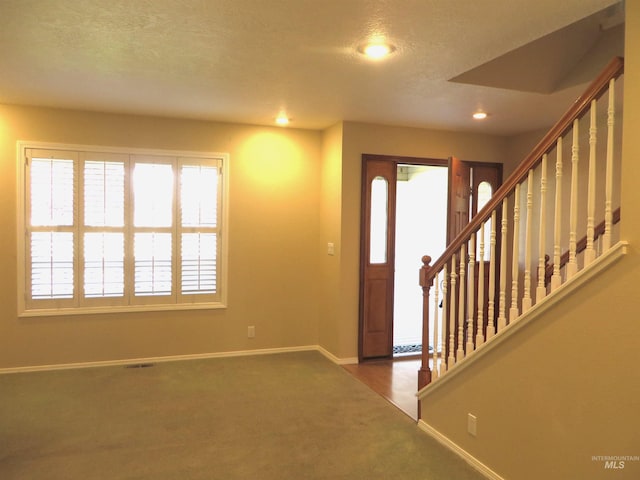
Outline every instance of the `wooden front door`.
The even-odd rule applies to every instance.
[[[497,163],[471,162],[462,161],[454,157],[450,157],[448,166],[449,170],[449,182],[448,189],[449,195],[448,202],[447,245],[457,236],[484,204],[478,204],[482,201],[481,186],[484,182],[489,185],[492,195],[502,184],[502,165]]]
[[[360,359],[393,356],[393,306],[395,255],[395,234],[396,163],[385,160],[363,159],[363,170],[361,234],[361,286],[359,355]]]
[[[449,170],[448,175],[449,182],[448,189],[448,203],[447,242],[448,246],[469,222],[470,218],[471,168],[470,163],[461,161],[455,157],[450,157],[448,166]]]
[[[445,165],[443,160],[363,155],[362,171],[361,214],[359,347],[359,360],[374,358],[389,357],[393,356],[394,301],[396,204],[397,167],[400,162],[418,165]],[[462,161],[455,159],[449,159],[449,187],[447,235],[447,243],[455,238],[478,209],[478,186],[486,180],[491,184],[493,193],[499,187],[501,180],[501,165]],[[428,208],[424,205],[415,208]]]
[[[451,156],[449,160],[449,170],[447,232],[447,245],[452,242],[495,191],[499,188],[502,182],[502,164],[493,163],[465,162]],[[476,258],[476,264],[481,261],[485,263],[484,268],[484,291],[487,292],[489,287],[489,262],[488,258],[489,244],[488,239],[490,231],[485,230],[485,259]],[[474,312],[477,310],[479,275],[479,268],[476,267],[474,282]],[[487,305],[485,305],[483,319],[483,332],[486,336],[486,329],[488,321],[487,314]],[[499,252],[500,246],[498,237],[498,243],[496,247],[496,272],[499,271]],[[460,285],[457,284],[455,294],[457,299],[460,292]],[[459,318],[457,314],[454,323],[457,332]],[[477,323],[474,323],[473,339],[477,332]],[[463,338],[467,335],[465,322],[463,326]],[[446,336],[449,336],[449,322],[446,326]],[[463,304],[465,309],[467,308],[467,301],[465,297]],[[447,303],[453,292],[448,291]],[[462,318],[467,319],[466,311]],[[458,263],[455,267],[457,272],[459,261],[458,257]],[[448,343],[445,347],[448,355]],[[463,292],[466,298],[466,287]],[[497,223],[501,223],[499,217]],[[474,313],[474,319],[478,313]]]
[[[471,217],[477,214],[487,202],[492,194],[495,193],[502,183],[502,164],[479,164],[472,167],[471,193]],[[479,271],[478,262],[484,262],[484,276],[483,280],[484,284],[483,290],[486,295],[490,287],[489,282],[490,252],[490,222],[485,225],[485,251],[484,260],[476,257],[475,280],[474,311],[477,311],[478,299]],[[483,313],[483,334],[486,339],[486,332],[488,321],[488,303],[485,302]],[[499,255],[501,244],[499,235],[496,235],[496,272],[499,272]],[[494,289],[494,298],[498,298],[499,294],[499,280],[492,286]],[[500,225],[501,219],[501,213],[498,209],[497,222],[496,228]],[[478,325],[475,321],[474,326],[473,338],[476,338]],[[497,319],[497,313],[495,313],[493,321]],[[477,318],[477,314],[474,314],[474,318]]]

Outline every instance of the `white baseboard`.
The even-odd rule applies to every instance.
[[[429,435],[441,444],[458,455],[476,470],[490,480],[503,480],[505,479],[474,457],[465,450],[422,420],[418,420],[418,428]]]
[[[354,364],[358,364],[358,357],[351,357],[341,358],[337,357],[323,347],[318,345],[316,349],[327,358],[333,362],[338,365]]]
[[[262,355],[308,351],[317,351],[333,362],[339,365],[353,363],[357,363],[357,358],[341,358],[337,357],[319,345],[308,345],[306,346],[288,347],[264,349],[221,352],[154,357],[135,358],[115,360],[58,364],[5,368],[0,368],[0,374],[20,373],[85,368],[113,366],[121,366],[134,364],[153,363],[202,359],[222,358],[243,356]]]

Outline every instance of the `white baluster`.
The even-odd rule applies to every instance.
[[[439,299],[439,283],[438,278],[439,274],[437,272],[434,278],[434,305],[433,326],[434,324],[433,333],[433,370],[434,380],[438,379],[440,375],[440,372],[438,360],[438,355],[439,311],[438,301]],[[424,344],[422,348],[425,348]]]
[[[539,236],[539,249],[538,272],[538,285],[536,291],[536,303],[541,301],[546,295],[546,269],[545,258],[546,254],[545,249],[546,223],[546,201],[547,179],[547,163],[548,157],[545,153],[542,158],[541,169],[540,200],[540,213]]]
[[[608,118],[607,123],[608,127],[607,136],[606,169],[605,182],[605,230],[602,243],[602,251],[605,252],[611,247],[612,221],[613,216],[612,207],[613,172],[614,140],[615,112],[615,80],[611,79],[609,84],[608,109]]]
[[[471,235],[469,249],[469,264],[468,283],[467,296],[468,300],[467,309],[467,323],[466,356],[470,355],[474,351],[473,336],[474,303],[474,296],[475,290],[474,286],[475,276],[475,234]]]
[[[484,342],[483,326],[484,322],[484,306],[485,302],[484,281],[485,249],[484,240],[485,222],[482,222],[479,234],[479,254],[478,259],[479,263],[478,278],[478,299],[477,322],[476,345],[476,349],[480,347]]]
[[[446,349],[446,328],[448,316],[447,315],[447,303],[448,281],[448,268],[445,262],[443,273],[442,300],[442,323],[440,344],[441,350],[440,354],[441,360],[441,370],[440,374],[443,375],[447,372],[446,355],[445,351]]]
[[[464,335],[464,327],[465,321],[464,317],[465,303],[464,305],[466,282],[465,284],[466,266],[466,243],[462,243],[460,254],[459,277],[459,293],[458,316],[458,342],[456,355],[457,361],[464,359],[464,349],[463,345]]]
[[[528,174],[527,191],[527,214],[525,230],[525,261],[524,284],[524,290],[522,304],[522,312],[525,313],[532,305],[532,301],[530,293],[531,289],[531,247],[533,196],[533,169],[530,169]]]
[[[587,227],[586,246],[584,254],[584,263],[585,267],[595,260],[594,237],[595,216],[596,178],[596,150],[597,142],[596,107],[597,103],[596,100],[592,100],[590,113],[589,148],[588,192],[587,209]]]
[[[455,353],[455,331],[456,309],[456,285],[457,281],[456,266],[456,254],[453,254],[452,259],[450,279],[451,292],[449,295],[450,304],[449,323],[449,341],[448,364],[448,369],[450,369],[456,364]]]
[[[501,230],[501,244],[500,267],[500,280],[499,301],[497,333],[501,332],[504,327],[506,327],[506,283],[507,261],[507,237],[508,231],[507,227],[508,201],[506,196],[503,200]]]
[[[519,243],[520,205],[520,184],[516,184],[514,196],[514,217],[512,255],[512,278],[511,301],[511,307],[509,313],[509,324],[515,321],[519,315],[518,304],[518,287],[519,265]]]
[[[490,260],[489,275],[488,302],[487,325],[487,331],[486,336],[487,340],[493,337],[496,333],[495,326],[495,274],[496,252],[496,221],[497,217],[496,210],[492,211],[491,223],[490,246]]]
[[[552,292],[561,285],[560,267],[561,253],[561,236],[562,192],[562,136],[557,141],[556,179],[555,194],[555,212],[554,235],[553,274],[551,280],[551,290]]]
[[[570,205],[570,217],[569,248],[569,259],[566,268],[566,278],[570,280],[577,272],[576,245],[577,216],[578,200],[578,176],[579,154],[579,122],[577,118],[573,123],[572,163],[571,180]]]

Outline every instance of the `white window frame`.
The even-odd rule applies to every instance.
[[[225,153],[140,149],[26,141],[17,141],[17,148],[17,255],[18,317],[24,317],[147,311],[219,309],[227,307],[228,265],[228,217],[229,155]],[[46,150],[75,155],[76,165],[74,177],[77,191],[76,218],[82,218],[82,190],[83,174],[77,166],[87,153],[104,154],[106,159],[129,156],[130,166],[125,174],[125,190],[130,191],[130,174],[136,161],[171,161],[175,169],[179,169],[181,164],[190,160],[214,160],[220,164],[218,180],[219,197],[217,235],[217,271],[215,300],[203,300],[207,295],[181,293],[178,278],[177,250],[180,246],[180,234],[184,229],[179,223],[177,174],[174,170],[174,190],[172,240],[172,295],[157,297],[132,297],[133,287],[125,290],[125,297],[84,299],[80,302],[81,290],[78,282],[79,272],[84,266],[79,254],[79,248],[75,248],[74,275],[74,301],[61,300],[28,301],[30,285],[28,268],[27,217],[30,203],[26,196],[28,191],[27,150]],[[125,208],[125,236],[133,238],[129,230],[133,229],[132,206],[127,204]],[[128,284],[133,281],[132,270],[125,261],[125,280]],[[76,229],[74,243],[77,247],[81,240]],[[132,251],[125,251],[125,257],[132,256]],[[133,199],[124,194],[128,204]],[[41,305],[34,308],[33,303]]]

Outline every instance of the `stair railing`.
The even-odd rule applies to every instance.
[[[614,191],[614,158],[616,105],[615,92],[616,81],[624,72],[623,58],[615,58],[610,63],[543,138],[432,265],[430,256],[423,256],[419,282],[423,290],[423,335],[422,364],[418,377],[419,389],[440,378],[491,339],[518,321],[519,317],[574,276],[580,268],[585,269],[600,255],[609,250],[612,244],[614,203],[619,207],[619,191]],[[586,149],[589,153],[586,175],[580,173],[580,153]],[[570,158],[570,179],[562,175],[566,157]],[[586,229],[584,250],[579,253],[577,240]],[[555,176],[547,170],[555,159]],[[603,130],[606,137],[604,142],[598,141]],[[596,220],[603,217],[602,226],[596,226]],[[550,283],[547,276],[547,268],[551,268]],[[434,352],[430,359],[430,344]],[[432,286],[435,294],[429,297]],[[429,327],[432,319],[433,331]]]

